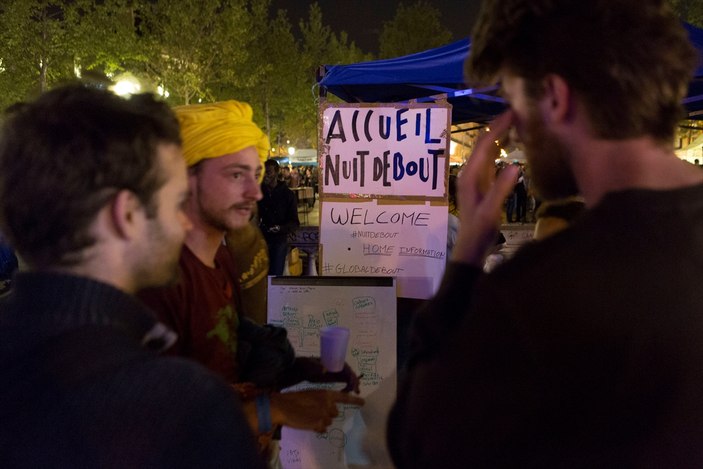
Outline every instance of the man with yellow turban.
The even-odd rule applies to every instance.
[[[243,399],[245,411],[253,428],[261,434],[269,433],[277,424],[323,432],[337,414],[337,403],[363,404],[363,399],[342,392],[324,391],[308,391],[282,394],[278,392],[281,388],[303,380],[314,381],[345,381],[348,389],[358,391],[358,379],[347,366],[342,373],[325,373],[318,360],[296,357],[283,329],[270,326],[259,326],[239,315],[235,267],[231,254],[223,244],[225,233],[247,226],[262,192],[259,185],[263,161],[267,155],[269,147],[268,139],[252,120],[252,109],[248,104],[235,101],[226,101],[217,103],[183,106],[174,108],[181,127],[184,154],[187,163],[190,195],[184,208],[194,227],[187,235],[180,259],[180,280],[174,286],[144,291],[139,295],[178,336],[173,353],[196,360],[218,373],[235,387]]]

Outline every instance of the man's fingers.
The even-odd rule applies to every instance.
[[[495,169],[494,164],[495,159],[499,156],[499,146],[495,143],[507,134],[514,118],[512,111],[506,111],[490,123],[490,132],[484,132],[478,138],[471,156],[462,170],[459,179],[459,183],[460,191],[471,191],[466,194],[473,198],[480,197],[489,190],[493,182]]]
[[[514,116],[512,111],[506,111],[500,115],[489,124],[490,131],[482,133],[478,138],[474,147],[474,150],[467,164],[468,167],[475,166],[482,166],[488,161],[493,162],[498,153],[498,146],[496,142],[506,135],[513,122]]]
[[[517,167],[511,165],[501,171],[492,188],[486,195],[484,203],[494,211],[500,211],[503,205],[505,199],[513,189],[517,180],[518,173],[519,171]]]

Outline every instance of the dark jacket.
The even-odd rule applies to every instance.
[[[276,186],[272,188],[265,184],[261,186],[263,197],[258,203],[258,211],[260,219],[260,227],[266,239],[276,239],[280,238],[285,239],[289,233],[295,230],[300,224],[298,216],[296,197],[294,193],[284,183],[279,181]],[[278,229],[272,228],[276,226],[280,227]]]
[[[243,467],[262,468],[252,435],[234,393],[223,381],[197,364],[182,359],[159,357],[152,349],[159,349],[171,340],[169,332],[152,318],[150,312],[135,299],[108,285],[85,278],[59,274],[21,273],[11,294],[0,302],[0,438],[0,459],[2,467],[164,467]]]
[[[398,399],[390,415],[388,437],[397,468],[455,467],[558,468],[677,468],[701,467],[703,456],[703,304],[703,185],[669,191],[631,190],[606,195],[598,206],[587,212],[569,228],[545,240],[522,247],[513,258],[486,276],[471,266],[450,263],[439,291],[426,310],[419,314],[413,329],[413,353],[399,386]]]

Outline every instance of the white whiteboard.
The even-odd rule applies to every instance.
[[[397,351],[396,288],[395,279],[390,277],[268,277],[268,323],[285,327],[298,356],[319,356],[319,328],[329,325],[347,326],[351,332],[346,361],[361,378],[361,395],[367,402],[361,409],[346,406],[340,410],[340,415],[324,434],[283,427],[280,458],[283,469],[345,469],[351,467],[392,468],[385,446],[385,428],[387,416],[396,394]],[[316,385],[305,383],[295,388],[330,388],[330,385]]]

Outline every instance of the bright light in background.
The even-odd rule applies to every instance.
[[[500,152],[500,156],[504,158],[508,156],[507,152],[506,151],[506,150],[501,148]]]
[[[125,96],[138,93],[141,87],[138,83],[134,83],[130,81],[126,80],[120,80],[112,86],[112,91],[116,94],[121,96]]]
[[[141,85],[137,79],[133,75],[126,73],[120,77],[110,89],[116,94],[120,96],[126,96],[138,93],[141,91]]]
[[[291,146],[292,147],[288,147],[288,154],[291,156],[295,154],[295,148]]]
[[[78,78],[80,79],[81,77],[81,71],[80,66],[76,65],[74,65],[74,75]]]
[[[158,94],[164,98],[168,98],[170,95],[170,94],[163,86],[159,85],[157,88],[157,90]]]
[[[456,150],[458,145],[456,142],[452,141],[450,141],[450,155],[452,155],[454,154]]]

